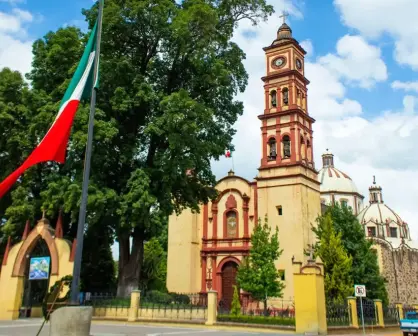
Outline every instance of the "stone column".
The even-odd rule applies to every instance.
[[[374,299],[375,307],[377,322],[377,326],[379,326],[383,328],[385,326],[384,321],[383,309],[382,300],[378,299]]]
[[[354,328],[359,328],[358,314],[357,309],[357,305],[356,298],[354,297],[349,297],[347,298],[348,302],[350,317],[350,326]]]
[[[323,268],[311,259],[305,266],[300,267],[301,263],[294,263],[294,293],[295,305],[296,327],[296,334],[314,334],[327,335],[327,329],[326,313]]]
[[[396,307],[398,311],[399,317],[400,320],[404,319],[404,315],[403,304],[401,303],[396,303]]]
[[[205,324],[208,325],[212,325],[216,324],[217,316],[217,291],[210,290],[207,294],[208,295],[207,300],[208,300],[207,305],[207,320]]]
[[[138,316],[138,312],[140,300],[140,296],[141,292],[140,290],[133,290],[131,293],[131,301],[129,310],[128,319],[129,322],[133,322],[137,320]]]

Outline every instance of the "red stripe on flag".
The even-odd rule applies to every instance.
[[[55,161],[59,163],[64,163],[66,154],[67,145],[71,130],[75,114],[79,104],[79,100],[71,100],[67,105],[59,117],[50,129],[42,141],[34,150],[22,165],[5,179],[0,185],[0,198],[4,195],[23,173],[26,170],[37,163],[49,161]]]

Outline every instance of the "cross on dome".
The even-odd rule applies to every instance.
[[[286,17],[287,17],[290,15],[285,11],[283,9],[282,13],[283,14],[278,17],[283,18],[283,24],[287,23],[286,22]]]

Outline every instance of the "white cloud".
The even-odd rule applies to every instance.
[[[418,24],[416,20],[416,14],[418,11],[418,1],[414,0],[404,0],[400,1],[386,0],[334,0],[334,3],[341,13],[342,21],[348,26],[356,29],[363,35],[369,38],[377,38],[385,34],[389,35],[394,39],[395,43],[394,57],[398,63],[411,66],[414,69],[418,70],[418,41],[416,37],[418,34]]]
[[[380,49],[367,43],[362,37],[358,36],[344,35],[337,43],[336,48],[337,54],[328,54],[319,59],[319,63],[324,65],[331,71],[336,73],[340,77],[351,83],[356,84],[363,88],[371,88],[376,82],[385,81],[387,78],[387,71],[386,66],[381,57],[381,53]]]
[[[399,89],[407,91],[414,91],[418,93],[418,81],[403,82],[396,80],[398,81],[394,81],[391,86],[394,89]]]
[[[28,39],[27,34],[27,24],[33,22],[34,18],[30,12],[16,8],[13,8],[10,13],[0,12],[0,69],[4,67],[8,67],[14,70],[18,70],[23,74],[28,72],[31,68],[32,56],[32,40]]]
[[[301,41],[300,44],[302,47],[307,53],[306,58],[312,57],[314,54],[314,50],[313,45],[311,40],[307,39],[308,40]]]

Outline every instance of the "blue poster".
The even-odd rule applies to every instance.
[[[37,258],[32,258],[30,259],[29,280],[41,280],[48,279],[49,277],[49,273],[50,257],[35,257]]]

